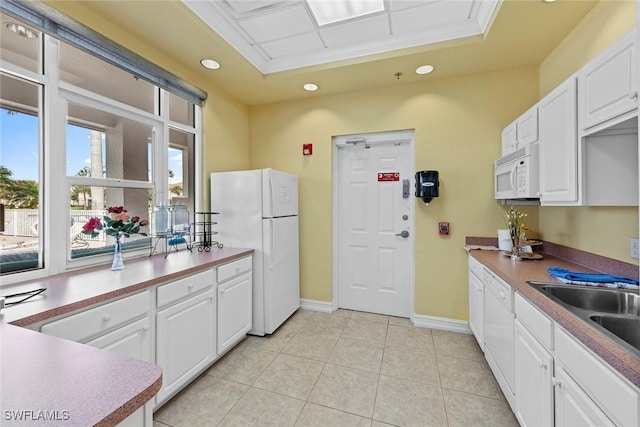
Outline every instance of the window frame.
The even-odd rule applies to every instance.
[[[42,226],[40,233],[40,261],[43,268],[3,274],[0,287],[22,281],[36,279],[68,271],[73,269],[103,264],[111,259],[111,255],[99,255],[71,259],[71,238],[68,227],[59,224],[67,224],[70,216],[70,190],[73,185],[87,185],[149,189],[153,192],[153,205],[169,204],[169,184],[166,174],[168,166],[169,127],[194,135],[194,163],[193,177],[194,187],[192,191],[195,211],[201,208],[202,164],[201,138],[202,126],[201,106],[193,103],[195,127],[169,121],[168,107],[169,91],[156,86],[154,100],[154,113],[147,112],[59,80],[58,39],[43,33],[41,47],[42,75],[5,62],[0,63],[0,71],[16,78],[26,80],[41,85],[39,96],[41,104],[39,115],[39,168],[40,185],[39,222]],[[149,182],[109,178],[68,177],[66,169],[66,139],[67,109],[69,101],[148,124],[153,128],[152,178]],[[127,251],[131,257],[148,256],[149,250],[144,248]],[[59,250],[64,243],[65,251]]]

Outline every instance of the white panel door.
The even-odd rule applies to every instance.
[[[411,226],[415,199],[413,193],[414,182],[410,159],[410,143],[406,141],[398,144],[369,144],[368,148],[361,144],[338,146],[338,181],[337,185],[338,199],[337,215],[338,225],[338,306],[342,308],[406,317],[410,317],[412,252],[413,231]],[[409,197],[403,197],[403,182],[409,180]]]

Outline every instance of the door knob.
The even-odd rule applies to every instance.
[[[409,232],[406,230],[404,230],[400,233],[394,234],[397,236],[403,237],[404,238],[408,238],[409,236]]]

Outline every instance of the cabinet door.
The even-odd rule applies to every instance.
[[[162,388],[157,395],[157,404],[162,402],[179,390],[204,369],[215,357],[215,316],[216,308],[214,291],[210,290],[204,293],[167,308],[157,313],[157,358],[156,362],[163,369],[163,383]]]
[[[223,353],[239,340],[241,340],[252,327],[252,278],[251,273],[247,273],[223,284],[218,286],[218,318],[217,325],[218,329],[217,340],[217,344],[218,354]]]
[[[637,94],[637,69],[635,43],[635,30],[614,44],[597,57],[582,68],[579,75],[580,130],[588,129],[637,108],[638,103]]]
[[[139,320],[93,340],[88,342],[87,345],[111,351],[132,358],[148,362],[153,363],[152,354],[151,327],[149,316]]]
[[[610,420],[582,390],[570,377],[563,368],[559,367],[556,369],[555,388],[555,427],[613,427],[614,425]]]
[[[553,388],[552,384],[553,358],[518,320],[515,320],[515,414],[521,426],[526,427],[549,426],[553,425],[554,414],[553,409]]]
[[[517,128],[517,147],[520,148],[524,146],[538,141],[539,134],[538,123],[538,107],[536,104],[516,120]]]
[[[539,103],[540,176],[541,204],[574,205],[579,204],[578,179],[578,151],[576,99],[576,81],[574,75],[546,96]]]
[[[469,294],[469,326],[477,341],[483,351],[484,349],[484,286],[483,282],[469,269],[469,286],[468,290]]]
[[[152,356],[151,323],[149,316],[139,320],[93,340],[87,343],[88,345],[117,353],[129,357],[148,362],[153,363]],[[118,425],[121,427],[151,425],[152,411],[153,407],[152,403],[143,406],[137,410]]]
[[[505,127],[502,133],[502,157],[513,152],[517,149],[517,128],[515,120],[514,122]]]

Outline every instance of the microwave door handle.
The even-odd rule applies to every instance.
[[[516,179],[516,173],[518,164],[519,163],[515,162],[511,170],[510,177],[511,187],[512,191],[516,192],[517,194]]]

